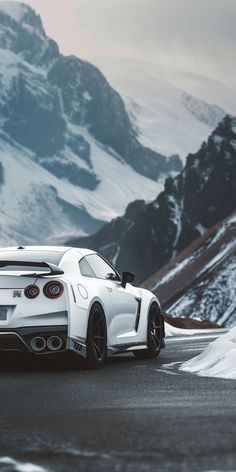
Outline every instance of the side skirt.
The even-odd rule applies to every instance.
[[[129,344],[118,345],[112,346],[108,346],[107,349],[107,357],[111,357],[115,355],[142,349],[142,350],[147,349],[147,345],[142,343],[131,343]],[[82,342],[74,340],[75,339],[68,338],[67,341],[67,349],[72,351],[79,355],[85,359],[86,359],[87,355],[87,350],[85,342],[85,340]],[[162,340],[162,348],[166,347],[165,346],[165,342],[163,338]]]
[[[111,346],[110,345],[107,349],[107,356],[110,357],[114,355],[123,353],[127,352],[131,352],[135,350],[143,349],[147,349],[147,345],[143,343],[131,343],[127,344],[123,344]]]

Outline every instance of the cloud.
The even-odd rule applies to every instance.
[[[236,45],[236,0],[59,0],[26,0],[42,15],[46,31],[58,41],[63,52],[76,54],[83,57],[90,56],[121,56],[137,58],[154,62],[162,62],[169,65],[181,67],[192,71],[219,77],[227,76],[231,80],[236,82],[236,66],[234,61]]]

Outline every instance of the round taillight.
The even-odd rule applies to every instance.
[[[27,286],[24,291],[25,296],[30,299],[34,299],[39,295],[40,291],[39,287],[33,284],[28,286]]]
[[[45,285],[43,290],[44,294],[47,298],[54,299],[58,298],[59,297],[63,294],[64,290],[63,284],[61,282],[57,281],[51,281]]]

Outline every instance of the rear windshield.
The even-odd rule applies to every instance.
[[[25,266],[20,267],[18,266],[9,266],[1,269],[6,271],[20,271],[24,270],[28,271],[37,270],[46,270],[41,268],[37,268],[37,262],[46,262],[51,263],[58,266],[61,260],[64,253],[63,251],[44,251],[16,250],[14,251],[0,251],[0,261],[35,262],[35,267],[28,268]]]

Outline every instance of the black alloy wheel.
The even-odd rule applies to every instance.
[[[107,352],[107,334],[106,321],[104,313],[101,307],[98,303],[95,303],[92,308],[90,313],[87,334],[87,340],[86,344],[87,350],[87,365],[91,368],[97,368],[103,365],[105,361]]]
[[[164,323],[160,308],[155,301],[151,306],[149,311],[147,331],[147,349],[134,351],[135,356],[138,358],[156,358],[159,354],[161,350],[162,346],[162,340],[164,333]]]

